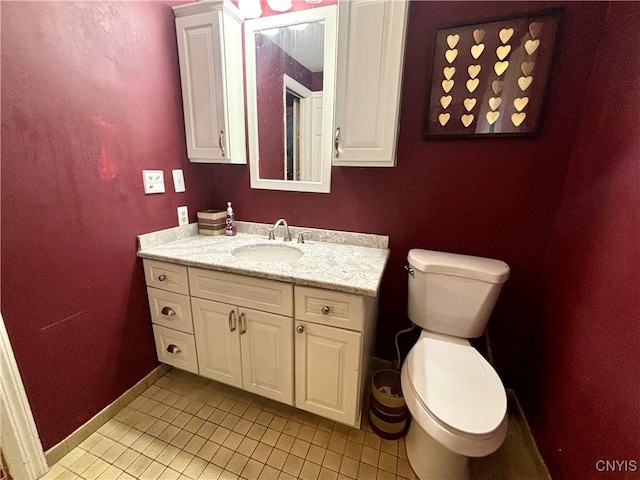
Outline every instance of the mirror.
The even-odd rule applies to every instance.
[[[247,110],[251,182],[251,188],[328,193],[330,189],[331,162],[333,143],[333,111],[335,83],[337,6],[332,5],[250,20],[244,22],[247,95]]]

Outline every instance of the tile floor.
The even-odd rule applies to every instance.
[[[279,403],[175,369],[169,372],[78,446],[57,462],[41,480],[62,479],[110,480],[147,479],[213,480],[217,479],[278,480],[283,479],[324,480],[349,479],[378,480],[416,478],[407,460],[404,439],[396,441],[383,440],[371,431],[365,420],[361,431]],[[503,476],[490,460],[473,467],[474,478],[544,478]],[[526,462],[511,462],[508,471],[531,472],[531,466]]]

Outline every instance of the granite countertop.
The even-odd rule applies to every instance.
[[[371,296],[378,296],[380,283],[389,255],[389,249],[383,246],[388,243],[388,237],[372,236],[373,242],[364,234],[346,234],[358,236],[358,241],[365,235],[364,241],[378,246],[375,247],[322,241],[306,240],[307,237],[322,238],[322,232],[330,232],[329,237],[340,242],[344,237],[333,231],[313,231],[305,235],[305,243],[296,243],[294,233],[297,227],[291,227],[293,242],[284,242],[280,236],[275,240],[268,240],[265,235],[240,232],[234,237],[197,235],[197,224],[191,224],[189,228],[181,227],[139,236],[139,257],[190,266],[283,281],[299,285],[318,287]],[[298,249],[304,253],[301,257],[293,260],[266,262],[247,260],[235,257],[232,253],[236,248],[259,244],[275,245],[281,244]],[[238,230],[256,231],[255,225],[247,226]],[[386,239],[386,243],[377,241],[381,238]]]

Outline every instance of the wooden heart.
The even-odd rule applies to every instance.
[[[520,86],[521,91],[525,91],[528,89],[532,82],[533,78],[532,76],[526,76],[524,77],[519,77],[518,82],[519,88]]]
[[[446,67],[443,69],[443,73],[446,79],[449,80],[454,76],[456,69],[455,67]]]
[[[525,51],[529,54],[527,55],[532,55],[538,48],[540,44],[540,40],[539,39],[536,39],[532,40],[527,40],[524,45],[525,49]]]
[[[461,37],[457,34],[453,35],[448,35],[446,40],[449,47],[451,49],[455,48],[455,47],[458,43],[460,38]]]
[[[527,76],[531,74],[534,68],[535,64],[535,62],[523,62],[521,66],[521,69],[524,75]]]
[[[495,95],[499,95],[502,90],[504,81],[496,80],[492,82],[492,91],[493,89]]]
[[[482,54],[484,50],[485,46],[484,44],[480,43],[480,44],[472,46],[471,49],[471,53],[474,59],[478,59]]]
[[[492,125],[496,122],[500,115],[500,113],[496,111],[491,111],[486,113],[486,117],[487,121],[490,125]]]
[[[512,114],[511,119],[514,126],[518,127],[522,124],[526,117],[526,113],[522,112],[518,113],[516,113]]]
[[[494,65],[494,70],[497,75],[500,76],[508,69],[509,63],[508,61],[503,61],[501,62],[496,62]]]
[[[501,97],[491,97],[488,101],[489,107],[490,105],[491,110],[495,110],[494,111],[498,109],[502,101]]]
[[[440,122],[441,126],[445,126],[448,122],[450,118],[450,114],[448,113],[443,113],[438,116],[439,124]]]
[[[511,46],[509,45],[505,45],[498,47],[496,50],[497,57],[501,60],[503,60],[507,57],[511,50]]]
[[[473,31],[473,37],[475,41],[476,45],[477,44],[481,43],[485,36],[485,30],[483,29],[477,29]]]
[[[515,98],[513,102],[513,104],[517,111],[520,112],[526,107],[529,101],[529,97],[522,97],[520,98]]]
[[[479,83],[479,79],[475,78],[476,79],[469,79],[466,83],[467,90],[471,93],[478,87]]]
[[[510,40],[514,33],[514,29],[512,28],[508,28],[500,30],[499,34],[500,40],[501,40],[503,44],[505,44]]]
[[[443,80],[442,83],[442,87],[445,93],[449,93],[453,87],[455,82],[452,80]]]
[[[472,79],[477,77],[477,76],[481,70],[481,65],[470,65],[468,68],[468,73],[469,75]]]
[[[534,39],[538,37],[540,32],[542,28],[542,23],[536,22],[532,22],[529,26],[529,31],[531,35]]]
[[[465,108],[469,113],[475,106],[477,101],[476,98],[465,98],[465,99],[463,102]]]
[[[450,63],[453,63],[458,54],[458,50],[456,49],[451,49],[453,50],[448,50],[445,52],[445,56],[446,60]]]
[[[474,118],[474,115],[470,114],[465,114],[461,116],[461,121],[465,127],[469,127],[469,125],[473,122]]]
[[[448,95],[444,96],[443,95],[440,99],[440,102],[443,108],[443,109],[447,109],[447,108],[450,104],[452,100],[452,96]]]

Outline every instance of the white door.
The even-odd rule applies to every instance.
[[[239,316],[237,307],[226,304],[195,298],[191,298],[199,371],[200,375],[237,387],[242,387],[242,374],[239,329]]]
[[[296,321],[295,348],[296,396],[296,407],[344,423],[355,426],[358,421],[358,410],[359,374],[361,343],[361,333],[311,323]]]
[[[218,161],[227,159],[227,130],[225,126],[224,107],[223,72],[221,49],[222,13],[217,11],[176,18],[176,27],[186,133],[187,152],[190,159],[197,162]]]
[[[293,318],[244,308],[240,308],[239,324],[242,354],[243,389],[293,406]]]

